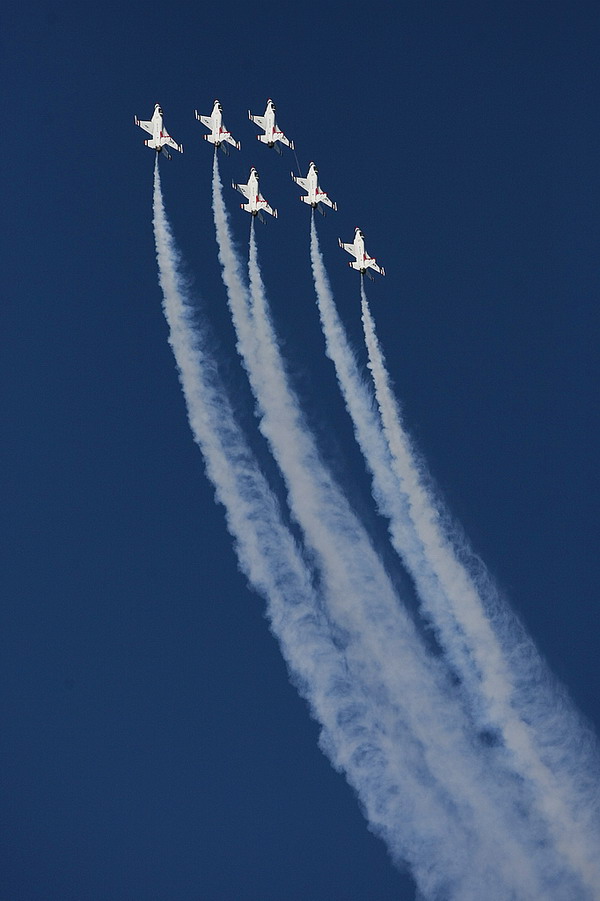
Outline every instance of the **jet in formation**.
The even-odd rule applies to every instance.
[[[258,127],[264,131],[264,134],[257,135],[258,140],[277,150],[281,154],[281,149],[277,146],[277,142],[281,142],[294,151],[294,143],[288,139],[282,131],[278,127],[275,118],[276,107],[272,100],[268,99],[264,116],[255,116],[248,110],[249,119],[255,123]]]
[[[249,213],[253,216],[257,216],[264,224],[263,210],[277,219],[277,210],[272,209],[259,191],[259,174],[253,166],[250,171],[249,181],[245,184],[232,183],[232,187],[240,192],[247,199],[247,203],[240,204],[241,208]]]
[[[241,146],[240,142],[235,140],[231,134],[225,127],[223,123],[222,112],[222,107],[219,101],[215,100],[212,112],[210,116],[201,116],[196,109],[194,117],[210,130],[210,134],[203,134],[203,138],[217,147],[221,147],[224,152],[227,153],[225,141],[240,150]]]
[[[339,246],[346,251],[355,257],[355,261],[349,262],[349,266],[357,270],[362,274],[367,274],[372,280],[372,275],[368,270],[373,269],[384,277],[385,273],[384,268],[379,266],[374,258],[369,257],[365,250],[364,239],[364,235],[358,226],[355,230],[354,243],[344,243],[339,239]]]
[[[157,102],[151,120],[140,120],[134,115],[134,120],[135,124],[153,136],[144,142],[146,146],[156,150],[157,154],[162,152],[168,159],[172,159],[166,147],[166,146],[183,153],[183,146],[176,143],[166,130],[163,120],[163,110]]]
[[[327,193],[320,189],[318,183],[318,170],[313,162],[311,161],[306,178],[298,177],[292,171],[291,176],[295,183],[308,193],[300,197],[300,200],[310,205],[313,209],[317,209],[325,216],[325,212],[318,204],[324,204],[328,206],[333,210],[337,210],[337,204],[328,197]]]

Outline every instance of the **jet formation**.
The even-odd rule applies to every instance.
[[[134,123],[153,137],[144,141],[145,145],[171,159],[167,146],[183,154],[183,146],[175,142],[164,126],[162,107],[157,102],[151,120],[141,120],[134,116]],[[276,108],[274,102],[269,98],[263,117],[248,112],[249,119],[255,123],[263,133],[256,136],[258,140],[281,154],[280,143],[294,151],[294,142],[288,138],[278,126],[275,118]],[[239,205],[242,209],[264,222],[263,211],[277,219],[278,211],[270,206],[259,190],[259,175],[254,165],[250,170],[248,182],[244,184],[232,182],[232,187],[242,193],[246,202]],[[207,141],[227,153],[227,144],[240,150],[241,145],[224,126],[222,104],[216,99],[210,116],[202,116],[195,109],[195,118],[210,131],[202,136]],[[300,200],[325,215],[323,204],[336,212],[337,206],[320,187],[318,181],[318,170],[315,163],[311,161],[306,177],[296,176],[292,171],[291,178],[306,193],[300,196]],[[372,270],[384,276],[385,269],[366,253],[363,232],[356,227],[353,243],[344,243],[338,238],[339,246],[354,257],[349,266],[372,279]]]

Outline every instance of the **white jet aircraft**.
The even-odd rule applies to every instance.
[[[152,119],[148,121],[140,120],[134,115],[134,123],[153,136],[150,140],[145,140],[145,145],[157,151],[157,153],[163,152],[168,159],[172,157],[166,149],[166,145],[182,153],[183,153],[183,146],[176,143],[166,130],[163,121],[163,111],[159,104],[156,103]]]
[[[265,221],[262,215],[263,210],[277,219],[277,210],[272,209],[259,191],[259,174],[253,166],[250,171],[249,179],[247,184],[242,184],[232,183],[232,187],[244,195],[248,202],[244,204],[240,204],[240,207],[258,218],[264,223]]]
[[[339,239],[339,246],[346,251],[355,257],[355,261],[349,262],[349,266],[357,270],[362,274],[366,274],[372,279],[369,269],[372,268],[377,272],[384,276],[385,272],[384,268],[379,266],[374,258],[369,257],[365,250],[364,241],[364,235],[358,226],[355,230],[354,243],[344,243]]]
[[[275,120],[275,113],[276,109],[275,105],[271,99],[268,99],[264,116],[255,116],[248,110],[249,119],[266,133],[257,136],[258,140],[276,149],[278,153],[282,153],[276,142],[281,142],[294,151],[294,142],[289,140],[278,127]]]
[[[227,152],[224,142],[228,143],[240,150],[241,146],[240,142],[235,140],[231,134],[225,127],[223,123],[222,112],[222,107],[219,101],[215,100],[212,112],[210,116],[201,116],[196,109],[194,117],[210,130],[210,134],[204,134],[203,138],[217,147],[221,147],[226,154]]]
[[[292,172],[291,177],[303,190],[307,191],[307,195],[300,197],[300,200],[308,204],[314,209],[318,209],[324,217],[325,211],[318,205],[322,203],[326,205],[335,211],[338,205],[330,199],[327,194],[320,189],[318,183],[318,170],[313,162],[310,162],[309,169],[306,178],[298,177]]]

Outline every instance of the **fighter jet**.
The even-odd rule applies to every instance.
[[[244,195],[248,202],[240,205],[242,209],[259,218],[264,223],[265,221],[261,211],[265,211],[277,219],[277,210],[272,209],[259,191],[259,174],[253,166],[250,171],[249,179],[247,184],[242,184],[232,183],[232,187]]]
[[[163,111],[159,104],[156,103],[152,119],[148,121],[140,120],[134,115],[134,123],[153,136],[150,140],[145,140],[145,145],[155,150],[159,153],[163,152],[168,159],[172,159],[165,145],[183,153],[183,146],[176,143],[168,133],[163,123]]]
[[[318,204],[324,204],[337,211],[337,204],[329,199],[327,194],[320,189],[318,183],[318,170],[313,162],[310,162],[309,169],[306,178],[297,177],[292,171],[291,177],[303,190],[307,191],[307,195],[301,196],[300,200],[308,204],[314,209],[318,209],[324,217],[325,212]]]
[[[276,142],[281,142],[294,151],[294,143],[288,139],[278,127],[275,120],[275,113],[276,109],[275,105],[271,99],[268,99],[264,116],[255,116],[248,110],[249,119],[266,133],[257,136],[257,139],[271,147],[276,149],[278,153],[282,153]]]
[[[374,258],[369,257],[365,250],[364,243],[364,235],[358,226],[355,230],[354,242],[352,244],[348,243],[344,243],[338,238],[340,247],[355,257],[355,261],[349,262],[349,266],[357,270],[362,274],[367,274],[372,280],[372,276],[368,270],[372,269],[384,276],[386,271],[377,264]]]
[[[203,138],[217,147],[221,147],[224,153],[228,153],[224,142],[231,144],[239,150],[241,146],[240,142],[235,140],[231,134],[224,126],[222,116],[222,107],[219,101],[215,100],[212,112],[210,116],[201,116],[196,109],[194,117],[210,130],[210,134],[204,134]]]

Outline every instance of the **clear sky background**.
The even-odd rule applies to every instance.
[[[412,881],[392,867],[383,844],[369,833],[353,793],[317,748],[318,729],[290,683],[260,599],[247,589],[189,429],[161,309],[151,224],[152,154],[132,122],[162,103],[167,127],[186,152],[160,164],[165,202],[243,422],[253,429],[249,391],[234,353],[234,340],[219,272],[210,204],[211,151],[192,112],[210,113],[215,96],[242,150],[220,160],[224,182],[245,181],[251,164],[259,169],[263,193],[280,214],[258,230],[259,253],[277,328],[299,393],[327,457],[374,534],[384,537],[320,333],[308,257],[309,214],[288,174],[296,161],[259,145],[246,110],[262,115],[267,97],[275,99],[281,128],[295,141],[303,175],[311,159],[340,211],[316,223],[338,308],[363,362],[358,282],[336,240],[351,241],[356,224],[389,275],[366,289],[407,423],[452,511],[584,715],[600,724],[600,644],[597,607],[598,413],[599,58],[600,8],[593,2],[332,4],[235,3],[12,3],[2,11],[3,172],[2,443],[1,809],[0,892],[1,901],[281,901],[354,901],[414,898]],[[228,188],[227,199],[240,248],[247,242],[249,219],[237,207],[242,197]]]

